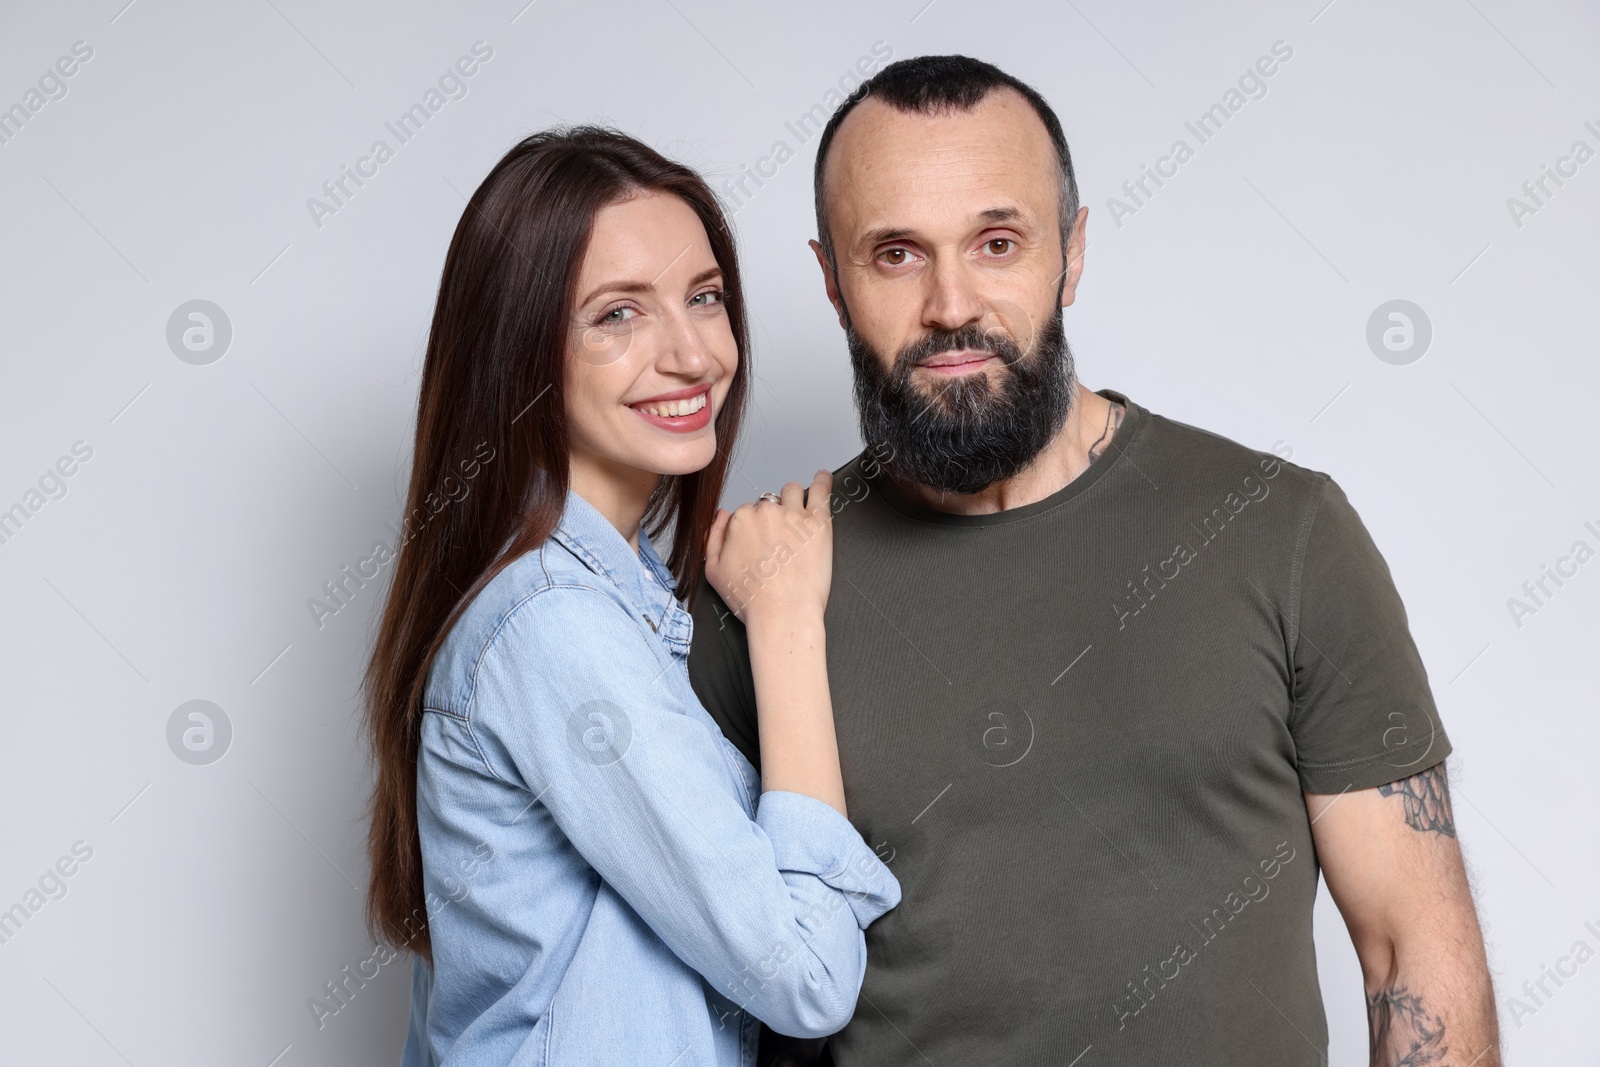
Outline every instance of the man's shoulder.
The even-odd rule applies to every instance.
[[[1135,479],[1141,474],[1163,488],[1169,484],[1183,495],[1195,494],[1203,497],[1266,483],[1310,503],[1320,497],[1330,475],[1292,462],[1293,447],[1280,439],[1268,450],[1254,448],[1225,435],[1146,410],[1137,440],[1128,442],[1129,456],[1135,468]]]
[[[1234,491],[1259,492],[1262,484],[1309,505],[1320,499],[1330,475],[1292,462],[1293,447],[1280,439],[1270,450],[1257,449],[1216,432],[1149,411],[1131,401],[1125,401],[1138,410],[1138,418],[1118,432],[1102,462],[1125,467],[1120,483],[1141,498],[1146,490],[1160,491],[1152,500],[1172,507],[1211,506],[1216,498]],[[853,506],[879,495],[873,492],[892,453],[883,445],[864,449],[834,471],[834,505],[837,544],[850,545],[856,535],[869,535],[878,528],[873,519],[879,508]]]
[[[841,483],[846,478],[864,478],[869,480],[878,476],[886,460],[892,456],[892,450],[889,445],[880,444],[865,447],[859,452],[833,471],[835,486],[834,495],[839,495]]]

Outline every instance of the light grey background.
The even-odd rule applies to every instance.
[[[1600,16],[1591,4],[1487,0],[1002,4],[952,0],[757,6],[694,0],[584,5],[569,0],[323,5],[302,0],[100,0],[81,4],[7,4],[0,14],[0,107],[16,103],[79,40],[94,54],[0,149],[0,509],[26,503],[42,475],[80,440],[93,454],[0,548],[0,677],[4,684],[0,910],[21,902],[76,841],[94,852],[0,949],[0,1062],[11,1064],[383,1064],[398,1056],[407,1000],[406,964],[391,964],[320,1030],[306,1001],[373,952],[361,921],[365,768],[354,695],[381,589],[371,583],[319,630],[306,601],[383,540],[400,511],[421,355],[445,245],[470,190],[516,138],[559,121],[607,121],[724,180],[784,142],[794,153],[736,212],[758,343],[756,409],[729,494],[741,499],[847,457],[857,448],[845,351],[809,250],[811,144],[787,129],[881,41],[896,56],[961,50],[996,62],[1042,90],[1066,125],[1091,221],[1084,284],[1066,322],[1085,382],[1338,477],[1390,561],[1458,753],[1452,764],[1461,836],[1476,878],[1512,1063],[1574,1063],[1600,1046],[1600,961],[1513,1022],[1510,996],[1600,923],[1594,678],[1600,562],[1589,562],[1517,626],[1506,601],[1580,539],[1600,549],[1593,316],[1600,160],[1590,160],[1520,220],[1507,202],[1580,140],[1600,150]],[[494,55],[336,214],[314,220],[306,201],[359,156],[477,40]],[[1323,896],[1317,934],[1336,1065],[1367,1062],[1359,973],[1339,916]],[[1424,308],[1434,339],[1420,361],[1391,366],[1367,347],[1368,315],[1393,298]],[[194,366],[168,349],[168,317],[196,298],[223,308],[234,337],[220,361]],[[195,699],[223,709],[232,746],[215,762],[183,761],[168,746],[168,719]],[[1208,144],[1184,130],[1279,40],[1294,54]],[[1118,227],[1107,200],[1182,137],[1196,155]]]

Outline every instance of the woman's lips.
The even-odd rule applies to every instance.
[[[710,422],[713,414],[710,400],[711,384],[671,392],[630,404],[630,408],[646,421],[670,432],[689,433],[704,429]]]

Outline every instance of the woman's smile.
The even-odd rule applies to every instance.
[[[703,429],[710,423],[713,413],[710,396],[714,383],[708,382],[630,403],[629,407],[648,423],[671,432],[688,433]]]

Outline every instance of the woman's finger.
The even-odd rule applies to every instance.
[[[728,524],[731,518],[731,514],[727,509],[718,507],[708,534],[705,558],[707,562],[719,559],[726,536]]]
[[[813,514],[820,515],[827,514],[830,509],[833,478],[831,472],[824,470],[819,470],[813,480],[806,496],[806,506]]]

